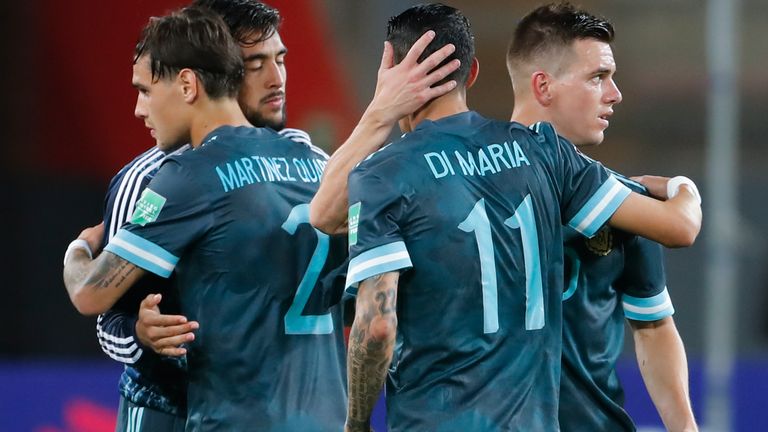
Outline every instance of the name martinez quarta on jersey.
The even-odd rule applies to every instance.
[[[321,159],[307,158],[293,158],[289,160],[283,157],[250,156],[231,161],[215,168],[225,193],[245,186],[263,182],[293,182],[316,183],[320,181],[327,162]]]

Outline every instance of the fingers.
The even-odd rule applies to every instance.
[[[179,315],[167,315],[149,311],[149,313],[139,314],[139,325],[147,327],[167,327],[190,324],[185,316]]]
[[[460,61],[456,59],[444,65],[438,69],[430,73],[425,77],[424,82],[424,87],[429,87],[443,79],[452,73],[460,67]]]
[[[379,70],[383,70],[391,68],[394,64],[394,55],[393,48],[390,42],[386,41],[384,43],[384,48],[381,62]]]
[[[186,317],[181,315],[169,315],[161,314],[158,306],[163,297],[159,294],[150,294],[142,301],[139,311],[139,316],[136,326],[136,335],[143,344],[150,347],[156,352],[164,355],[175,356],[185,355],[186,350],[179,345],[195,340],[193,331],[199,329],[199,323],[195,321],[188,321]]]
[[[199,328],[199,324],[195,321],[178,325],[164,326],[153,326],[148,328],[146,332],[149,339],[153,341],[153,344],[162,339],[176,337],[184,335],[191,335],[193,331]],[[175,345],[186,341],[187,340],[183,340]]]
[[[435,31],[429,30],[416,41],[406,55],[402,62],[408,64],[414,64],[418,63],[418,59],[430,43],[431,43],[435,36]]]
[[[162,294],[150,294],[140,303],[140,309],[152,309],[155,307],[157,307],[162,299]]]
[[[172,357],[180,357],[186,354],[187,350],[185,348],[179,347],[166,347],[156,351],[158,354],[167,356]]]
[[[425,95],[426,100],[431,100],[435,98],[439,97],[453,90],[457,86],[457,82],[455,80],[451,80],[436,87],[431,87],[426,90]]]
[[[186,349],[179,347],[183,344],[194,341],[195,337],[193,331],[199,328],[199,325],[195,320],[184,324],[169,326],[146,326],[139,335],[141,342],[150,347],[156,352],[163,355],[180,356],[186,353]]]
[[[421,62],[416,69],[420,73],[425,75],[429,73],[454,53],[456,49],[453,44],[448,44],[433,53]],[[457,69],[460,65],[460,61],[457,59],[443,66],[443,69],[450,69],[443,77]]]
[[[153,340],[152,345],[153,349],[158,352],[166,348],[174,348],[178,347],[182,344],[192,342],[195,338],[194,333],[190,332],[182,332],[184,333],[175,334],[165,337],[163,337]]]

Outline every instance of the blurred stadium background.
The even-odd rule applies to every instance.
[[[618,32],[614,49],[624,101],[617,108],[604,144],[588,153],[626,174],[688,175],[700,185],[705,205],[704,231],[694,247],[667,253],[668,284],[676,309],[675,320],[685,342],[691,369],[691,393],[698,422],[708,431],[768,431],[768,228],[764,216],[768,210],[768,147],[761,143],[768,134],[768,79],[764,70],[768,64],[768,2],[761,0],[586,0],[576,3],[612,20]],[[6,197],[2,199],[4,301],[0,305],[0,431],[107,431],[113,428],[120,368],[101,353],[94,334],[95,319],[80,317],[69,302],[61,281],[61,258],[67,244],[84,226],[98,223],[108,179],[121,166],[153,143],[140,122],[133,117],[135,93],[130,85],[132,48],[146,19],[187,3],[179,0],[139,0],[115,2],[37,0],[29,2],[2,2],[0,13],[4,92],[0,105],[3,120],[0,179]],[[288,125],[310,131],[315,143],[331,151],[346,137],[372,94],[387,17],[415,3],[410,1],[364,2],[353,0],[271,0],[286,17],[281,34],[288,49]],[[492,117],[508,118],[512,110],[512,94],[504,63],[504,52],[517,20],[540,1],[447,0],[467,14],[475,32],[481,75],[469,98],[472,107]],[[621,369],[629,410],[643,430],[662,428],[635,366],[633,349],[628,343]]]

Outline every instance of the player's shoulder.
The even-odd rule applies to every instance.
[[[361,161],[352,171],[353,175],[359,176],[369,172],[392,172],[401,171],[400,167],[405,159],[403,152],[403,148],[408,148],[406,143],[403,147],[403,140],[409,134],[403,134],[399,139],[389,142],[376,151],[371,154]]]
[[[614,175],[617,179],[634,192],[648,196],[649,195],[648,191],[646,187],[640,183],[635,181],[620,173],[611,169],[606,167],[606,170],[610,173]]]
[[[293,128],[284,128],[277,133],[282,137],[289,139],[294,142],[303,146],[308,150],[315,153],[323,158],[328,159],[329,155],[321,148],[312,143],[310,135],[305,131]]]
[[[582,158],[591,163],[597,163],[603,166],[604,169],[614,177],[634,192],[645,195],[649,195],[646,187],[640,183],[633,180],[627,176],[617,171],[605,166],[600,162],[586,155],[576,148],[578,155]]]
[[[156,146],[153,146],[132,159],[132,160],[123,166],[113,178],[114,181],[125,176],[130,172],[143,171],[158,167],[152,166],[162,161],[166,156],[166,154]]]
[[[141,187],[147,179],[151,179],[158,170],[164,160],[168,155],[156,146],[153,146],[132,159],[131,161],[126,164],[114,175],[109,184],[108,191],[115,194],[137,187]]]
[[[535,140],[536,144],[544,147],[557,148],[563,146],[571,148],[578,154],[584,156],[575,145],[574,145],[568,140],[558,134],[555,128],[551,123],[542,121],[531,124],[531,125],[527,127],[519,124],[516,125],[522,126],[527,130],[531,139]]]

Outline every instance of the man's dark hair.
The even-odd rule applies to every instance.
[[[475,55],[474,38],[468,20],[458,9],[438,3],[414,6],[391,18],[388,23],[386,40],[392,43],[394,50],[394,60],[398,63],[404,58],[414,43],[425,33],[429,30],[435,30],[436,36],[418,60],[420,62],[450,42],[457,48],[452,56],[443,61],[440,66],[445,64],[454,59],[460,59],[461,67],[435,85],[439,85],[450,80],[455,80],[461,86],[465,85],[468,78],[472,61]]]
[[[239,47],[230,34],[223,20],[206,9],[194,7],[187,7],[163,17],[153,17],[143,30],[134,54],[134,64],[143,56],[148,55],[153,81],[173,76],[183,69],[192,69],[201,81],[208,96],[213,99],[224,96],[235,97],[240,89],[244,75],[244,66]]]
[[[584,10],[578,9],[569,3],[554,3],[537,8],[521,19],[515,31],[514,38],[507,51],[507,62],[510,69],[528,62],[538,54],[547,53],[570,46],[575,40],[591,38],[606,43],[611,43],[614,38],[614,29],[610,22],[602,18],[595,16]]]
[[[247,46],[251,46],[268,39],[274,35],[278,30],[282,20],[278,10],[270,6],[255,0],[195,0],[192,5],[207,8],[222,17],[228,26],[232,35],[239,44]]]

